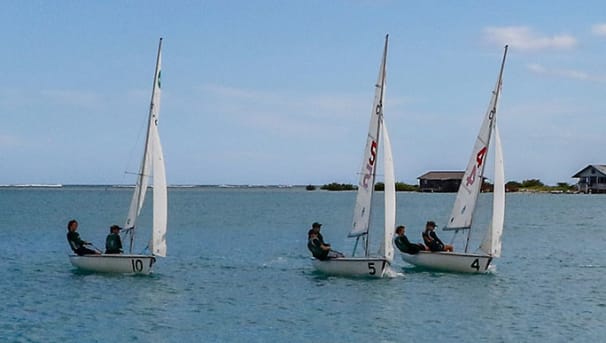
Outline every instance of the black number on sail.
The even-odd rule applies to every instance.
[[[475,259],[471,265],[471,268],[473,268],[477,270],[478,272],[480,268],[479,259]]]
[[[370,262],[368,263],[369,273],[371,275],[375,275],[376,273],[375,263],[374,262]]]
[[[142,272],[143,270],[143,264],[142,260],[136,259],[138,260],[131,260],[131,261],[133,272]]]

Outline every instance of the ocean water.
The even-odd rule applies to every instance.
[[[0,342],[367,342],[602,342],[606,334],[606,195],[508,194],[502,257],[495,262],[496,270],[487,275],[471,275],[431,272],[410,267],[398,257],[393,266],[398,276],[381,280],[332,277],[314,272],[306,245],[306,232],[313,221],[323,222],[323,236],[336,248],[349,254],[354,243],[345,237],[350,224],[355,193],[347,192],[306,191],[300,188],[170,188],[169,195],[168,257],[159,259],[151,276],[131,276],[82,273],[72,267],[67,257],[66,222],[74,217],[80,221],[80,235],[101,248],[110,225],[123,223],[130,199],[131,189],[107,187],[67,187],[47,189],[33,188],[0,188],[0,291]],[[398,223],[406,224],[410,240],[418,240],[425,221],[429,219],[444,224],[455,194],[398,193]],[[477,224],[487,223],[491,194],[481,194]],[[377,196],[375,214],[382,212],[382,200]],[[145,213],[140,227],[148,227],[151,220]],[[140,238],[149,234],[141,229]],[[438,232],[445,239],[448,233]]]

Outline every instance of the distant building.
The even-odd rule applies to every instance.
[[[606,193],[606,165],[589,165],[584,168],[571,177],[576,178],[580,178],[577,184],[577,188],[579,192],[588,193]]]
[[[457,192],[462,179],[465,173],[461,171],[430,171],[418,177],[419,183],[419,192]]]

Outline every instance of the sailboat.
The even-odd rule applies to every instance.
[[[167,187],[164,158],[160,141],[158,127],[159,111],[161,88],[161,58],[162,38],[160,38],[158,49],[157,58],[149,115],[147,121],[147,132],[142,160],[125,225],[125,238],[129,239],[129,252],[125,254],[77,255],[69,255],[72,265],[85,271],[143,274],[149,274],[156,260],[156,256],[165,257],[167,248],[166,241],[167,219]],[[153,187],[153,219],[152,238],[148,245],[149,253],[133,254],[137,219],[141,213],[150,180]]]
[[[461,231],[466,232],[465,248],[463,252],[432,252],[422,251],[417,254],[402,253],[403,260],[411,264],[425,268],[445,271],[469,273],[483,273],[488,271],[494,258],[501,257],[501,240],[503,231],[505,207],[505,193],[504,168],[502,148],[499,131],[497,125],[497,107],[502,84],[502,78],[508,46],[505,46],[501,65],[496,85],[493,91],[488,110],[485,115],[473,148],[472,153],[461,183],[448,222],[443,230],[453,230],[455,234]],[[468,251],[473,218],[478,197],[484,177],[484,171],[488,156],[490,141],[494,136],[494,185],[492,209],[492,219],[485,231],[484,236],[475,254]]]
[[[316,269],[326,274],[348,276],[382,277],[387,275],[394,256],[394,250],[391,242],[394,231],[396,204],[394,166],[391,145],[383,114],[383,106],[386,72],[386,62],[388,43],[388,35],[385,36],[385,44],[375,91],[375,96],[360,175],[352,228],[348,236],[356,238],[355,246],[351,257],[341,257],[324,260],[313,259],[313,264]],[[377,234],[382,235],[378,254],[370,255],[369,244],[371,211],[380,146],[379,141],[382,136],[383,153],[385,218],[383,230],[374,229]],[[361,239],[364,244],[364,256],[356,256],[356,249]]]

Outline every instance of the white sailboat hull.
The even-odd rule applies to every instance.
[[[390,262],[385,257],[349,257],[345,258],[335,258],[327,260],[322,260],[314,259],[313,264],[316,269],[321,272],[330,275],[356,277],[364,277],[379,278],[383,277],[390,266]]]
[[[493,257],[486,255],[470,254],[451,252],[430,252],[422,251],[413,255],[405,253],[401,253],[402,259],[412,265],[429,269],[441,271],[465,273],[486,273],[490,267]]]
[[[84,256],[72,255],[69,256],[71,264],[81,270],[94,272],[132,274],[142,274],[146,275],[151,273],[154,264],[156,260],[154,256],[150,255],[116,254],[103,254],[101,255],[82,255]]]

